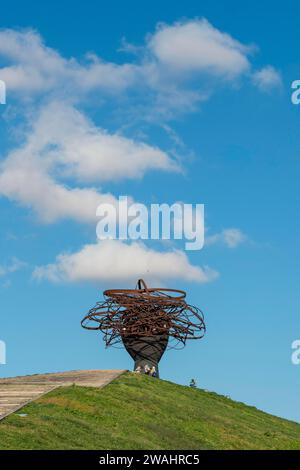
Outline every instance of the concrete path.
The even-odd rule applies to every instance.
[[[71,371],[58,373],[40,374],[25,376],[21,376],[10,378],[4,378],[0,379],[0,420],[23,407],[23,406],[60,386],[68,386],[72,385],[101,388],[108,384],[113,380],[125,372],[125,370],[83,370],[79,371]]]

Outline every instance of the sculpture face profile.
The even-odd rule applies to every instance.
[[[103,291],[104,300],[91,309],[81,322],[82,327],[91,330],[100,330],[107,347],[122,343],[134,361],[134,369],[142,368],[146,365],[155,367],[158,375],[158,364],[167,347],[172,347],[172,342],[183,345],[190,339],[201,339],[206,331],[203,314],[199,308],[186,304],[186,293],[180,290],[161,288],[148,288],[143,280],[139,280],[136,289],[116,289]]]

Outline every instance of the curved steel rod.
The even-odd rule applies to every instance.
[[[158,335],[167,335],[183,345],[190,339],[199,339],[203,337],[206,331],[203,312],[198,308],[185,302],[186,293],[182,290],[162,288],[148,288],[145,282],[140,278],[135,289],[112,289],[104,291],[104,301],[96,304],[81,321],[82,327],[91,330],[100,330],[103,334],[103,338],[107,346],[114,345],[122,342],[122,338],[131,337],[146,337]]]

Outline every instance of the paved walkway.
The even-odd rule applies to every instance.
[[[108,384],[113,380],[126,371],[124,370],[81,370],[77,371],[71,371],[58,373],[40,374],[25,376],[21,376],[10,378],[4,378],[0,379],[0,420],[23,407],[23,406],[60,386],[68,386],[72,385],[101,388]]]

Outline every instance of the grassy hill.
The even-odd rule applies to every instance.
[[[27,417],[22,417],[15,413],[0,422],[0,449],[185,449],[300,449],[300,425],[292,422],[269,415],[256,409],[215,394],[178,385],[172,383],[130,373],[126,373],[103,389],[85,388],[75,386],[58,389],[23,408],[19,413],[26,413]]]

